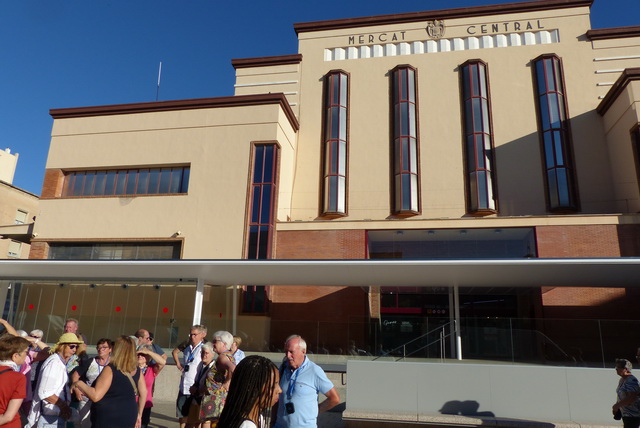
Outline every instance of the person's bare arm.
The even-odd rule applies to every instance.
[[[97,402],[102,399],[110,387],[113,379],[113,372],[110,366],[106,366],[94,383],[95,387],[88,386],[84,381],[78,381],[73,383],[73,387],[78,389],[93,402]]]
[[[340,400],[339,395],[337,391],[334,387],[325,394],[327,398],[326,400],[319,404],[319,412],[324,412],[329,410],[339,404]]]
[[[60,408],[60,415],[63,419],[68,420],[71,415],[71,410],[68,404],[58,396],[54,394],[44,399],[47,402],[56,406]]]
[[[4,414],[0,415],[0,425],[5,425],[12,421],[15,416],[18,412],[23,400],[22,398],[18,399],[11,399],[8,404]]]
[[[1,318],[0,319],[0,324],[4,326],[8,333],[14,336],[18,336],[17,332],[11,324],[10,324],[5,320]]]
[[[136,352],[148,355],[154,360],[156,364],[154,366],[153,364],[153,369],[156,375],[164,368],[166,364],[166,360],[163,356],[152,351],[147,349],[141,349]]]
[[[226,371],[226,377],[225,381],[222,386],[224,389],[228,390],[230,385],[231,379],[236,366],[234,362],[232,362],[230,358],[227,357],[223,358],[219,357],[218,360],[222,360],[220,364],[219,368]],[[216,366],[218,362],[217,360]]]
[[[141,419],[144,409],[148,392],[146,387],[146,383],[143,375],[140,371],[140,375],[137,384],[139,397],[138,398],[138,414],[136,423],[135,427],[139,427],[141,423]]]
[[[80,380],[80,376],[76,369],[71,373],[71,377],[72,385],[73,385]],[[73,387],[71,392],[75,395],[78,400],[81,401],[83,396],[83,394],[80,390],[80,389]]]
[[[183,371],[183,368],[180,362],[179,355],[180,351],[181,352],[179,348],[176,347],[172,352],[172,356],[176,364],[176,366],[179,371]]]

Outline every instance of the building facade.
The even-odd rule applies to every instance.
[[[640,27],[590,29],[590,0],[543,0],[508,4],[295,24],[300,50],[292,55],[231,60],[236,72],[235,97],[51,110],[54,123],[38,221],[30,257],[37,259],[435,259],[640,257],[640,199],[638,147],[640,143]],[[293,330],[309,337],[313,353],[382,354],[415,338],[424,337],[420,355],[440,355],[427,334],[448,328],[452,315],[452,291],[446,287],[425,289],[239,285],[241,293],[212,285],[206,288],[202,317],[205,324],[225,326],[233,312],[251,350],[276,349]],[[467,287],[460,290],[460,311],[467,355],[478,358],[589,361],[601,352],[592,339],[637,319],[635,291],[617,288],[555,288],[551,282],[532,289]],[[113,325],[93,334],[132,331],[140,324],[151,324],[163,346],[171,346],[188,331],[194,284],[30,284],[20,298],[22,322],[33,324],[55,312],[60,317],[74,315],[92,325]],[[607,348],[615,353],[624,346],[614,340]],[[52,307],[40,310],[37,301],[52,300]]]

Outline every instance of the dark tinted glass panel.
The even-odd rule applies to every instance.
[[[149,174],[149,170],[140,170],[138,174],[138,179],[136,191],[137,194],[148,194]]]
[[[160,174],[162,172],[158,169],[153,169],[149,171],[149,182],[147,192],[150,194],[155,194],[159,193],[159,188]]]
[[[169,193],[181,193],[183,177],[184,172],[182,168],[172,168],[171,181],[170,189]]]
[[[86,171],[85,176],[84,186],[82,194],[85,196],[94,194],[93,193],[95,180],[95,172],[87,172]]]
[[[163,194],[169,193],[171,178],[171,169],[169,168],[163,168],[161,171],[160,175],[160,179],[158,193]]]
[[[67,175],[65,182],[65,191],[64,196],[69,196],[73,195],[75,180],[76,182],[76,175],[75,173],[71,173]]]
[[[188,166],[187,168],[183,168],[182,179],[181,187],[179,193],[187,193],[188,191],[189,184],[190,178],[190,169]]]
[[[115,191],[115,187],[117,174],[117,171],[112,170],[107,172],[107,174],[105,186],[105,195],[113,195]]]
[[[127,172],[122,170],[117,172],[116,183],[115,194],[117,195],[121,195],[125,193],[125,188],[127,177]]]
[[[263,260],[269,258],[269,251],[268,253],[270,238],[269,227],[268,225],[259,226],[259,232],[258,255],[258,259]]]
[[[107,175],[106,171],[100,171],[96,173],[95,178],[94,190],[93,195],[104,195],[105,193],[105,188]]]
[[[269,224],[271,219],[271,209],[270,209],[272,201],[272,184],[264,184],[262,193],[261,210],[261,214],[260,223],[265,224]]]
[[[127,181],[126,185],[125,194],[130,195],[136,194],[135,193],[137,182],[137,171],[133,170],[129,171],[127,171]]]
[[[264,176],[263,181],[265,183],[269,183],[274,181],[273,172],[274,161],[273,157],[274,153],[274,146],[265,146],[264,172]]]
[[[86,260],[91,259],[95,260],[144,259],[179,259],[180,251],[180,243],[112,243],[90,244],[50,244],[49,259],[72,260]]]
[[[259,183],[263,182],[264,155],[265,146],[256,146],[254,154],[254,168],[253,183]]]
[[[255,185],[252,186],[253,190],[252,198],[251,213],[251,223],[258,223],[259,221],[260,210],[261,190],[261,186]]]

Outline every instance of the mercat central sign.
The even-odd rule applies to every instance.
[[[525,31],[541,30],[545,28],[541,20],[533,20],[529,21],[516,21],[484,24],[467,26],[464,34],[472,36],[479,35]],[[407,37],[407,31],[396,31],[394,32],[386,32],[352,35],[348,36],[348,45],[362,45],[384,43],[391,43],[409,41]],[[425,28],[430,38],[438,39],[434,35],[444,33],[444,25],[443,21],[433,21],[439,24],[440,29],[435,33],[432,28],[431,34],[428,29],[434,26]]]

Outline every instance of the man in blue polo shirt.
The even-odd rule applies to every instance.
[[[279,403],[275,428],[316,428],[318,414],[331,409],[340,402],[340,397],[334,386],[321,368],[306,357],[307,344],[300,335],[292,335],[285,341],[285,358],[280,369],[281,376],[280,385],[282,392],[279,398]],[[323,394],[328,398],[318,405],[318,393]]]

